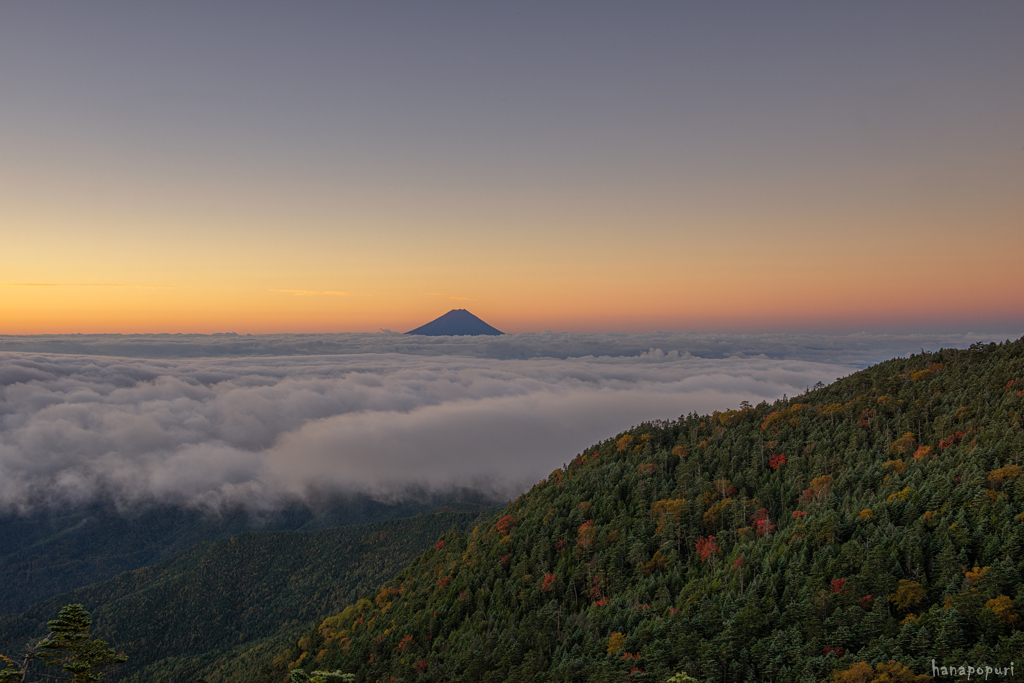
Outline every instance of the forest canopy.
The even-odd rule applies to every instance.
[[[391,581],[310,629],[263,670],[259,681],[284,681],[289,670],[311,666],[354,674],[357,680],[476,681],[663,681],[683,671],[701,681],[926,680],[933,663],[985,662],[1005,667],[1024,650],[1021,614],[1024,609],[1024,478],[1021,473],[1024,396],[1024,341],[921,354],[888,361],[797,397],[716,413],[643,424],[585,450],[472,532],[451,532]]]

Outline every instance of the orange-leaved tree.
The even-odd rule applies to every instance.
[[[855,662],[846,669],[834,672],[832,678],[832,683],[923,683],[931,680],[931,676],[923,674],[916,674],[909,668],[893,660],[886,663],[879,663],[874,668],[866,662]]]

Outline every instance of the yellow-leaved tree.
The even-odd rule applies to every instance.
[[[619,632],[612,632],[608,639],[607,648],[607,653],[613,655],[618,653],[624,648],[625,640],[625,635]]]
[[[902,579],[899,580],[896,592],[887,596],[889,601],[893,603],[900,611],[911,609],[921,602],[925,596],[926,592],[919,582]]]
[[[924,674],[916,674],[909,668],[891,659],[888,663],[880,663],[873,667],[866,662],[856,662],[844,670],[833,672],[832,683],[923,683],[931,680],[931,676]]]

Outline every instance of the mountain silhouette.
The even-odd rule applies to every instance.
[[[461,336],[484,335],[500,335],[504,333],[488,324],[465,309],[454,309],[424,325],[406,333],[411,334],[433,336]]]

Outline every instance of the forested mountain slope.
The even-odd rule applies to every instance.
[[[819,681],[858,662],[895,662],[929,674],[931,661],[1019,666],[1024,643],[1020,614],[1024,611],[1024,478],[1021,473],[1024,390],[1024,340],[890,360],[796,398],[705,416],[691,415],[674,422],[644,424],[587,450],[470,533],[450,533],[372,595],[319,622],[265,668],[258,680],[283,682],[289,669],[343,670],[363,681],[662,681],[679,669],[705,681]]]
[[[28,516],[13,514],[0,518],[0,584],[6,588],[0,595],[0,615],[20,612],[37,602],[82,586],[102,581],[118,574],[174,557],[198,543],[222,538],[253,529],[254,521],[243,511],[217,516],[170,506],[157,506],[136,512],[122,512],[111,506],[98,505],[83,509],[43,512]],[[268,529],[295,528],[302,525],[310,513],[303,511],[292,511],[262,520]]]
[[[446,532],[471,525],[488,506],[462,503],[412,518],[309,532],[247,532],[225,540],[197,545],[176,558],[61,595],[38,604],[23,614],[0,617],[0,652],[16,654],[27,641],[43,636],[46,621],[53,618],[65,603],[83,603],[92,614],[96,633],[127,653],[130,661],[111,672],[110,678],[152,682],[162,677],[190,681],[228,653],[249,651],[264,641],[272,642],[315,619],[336,610],[393,575]],[[230,655],[235,670],[246,661]]]
[[[175,557],[197,543],[212,541],[255,530],[310,530],[355,524],[369,524],[386,519],[403,518],[425,513],[439,505],[462,499],[483,502],[461,491],[448,499],[436,497],[390,504],[381,503],[364,496],[351,496],[323,502],[317,512],[300,503],[274,513],[251,514],[243,510],[224,511],[218,514],[170,505],[155,505],[134,511],[119,510],[112,504],[68,510],[45,510],[31,515],[9,514],[0,516],[0,584],[6,589],[0,593],[0,614],[17,613],[38,602],[85,585],[101,582],[118,574]]]

